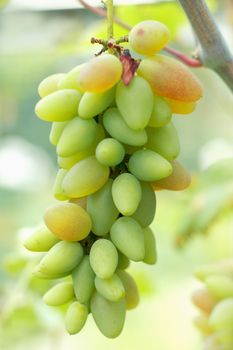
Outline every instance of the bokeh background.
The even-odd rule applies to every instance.
[[[195,112],[188,116],[174,116],[174,121],[179,133],[181,145],[180,159],[193,175],[193,182],[191,188],[180,193],[159,192],[157,214],[152,225],[157,239],[159,260],[156,266],[144,266],[140,263],[131,265],[130,270],[137,282],[141,293],[141,301],[138,308],[128,313],[124,329],[121,335],[116,340],[108,340],[101,335],[90,317],[83,331],[77,336],[68,336],[64,329],[62,309],[46,307],[40,297],[49,287],[49,282],[31,277],[33,266],[40,255],[31,254],[23,248],[22,240],[40,224],[46,207],[53,202],[52,191],[53,180],[57,169],[55,151],[48,141],[50,124],[41,121],[34,115],[34,105],[38,101],[37,86],[42,79],[53,73],[66,72],[79,63],[89,59],[98,51],[99,47],[90,45],[90,36],[106,38],[106,21],[77,5],[79,1],[51,0],[44,1],[26,0],[0,1],[0,236],[0,350],[7,350],[75,350],[90,350],[94,349],[109,350],[129,349],[140,350],[202,350],[202,338],[193,325],[193,318],[197,312],[190,299],[191,294],[199,285],[192,273],[198,265],[233,257],[233,95],[217,75],[204,67],[193,70],[204,85],[204,96]],[[171,46],[190,54],[195,49],[195,39],[185,15],[176,1],[116,1],[116,14],[131,26],[144,19],[160,20],[168,26],[172,34]],[[233,0],[207,1],[214,16],[230,48],[233,48]],[[125,30],[115,25],[116,36],[127,34]],[[100,5],[100,1],[88,1],[94,5]]]

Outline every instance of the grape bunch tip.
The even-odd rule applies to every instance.
[[[62,279],[44,295],[44,302],[51,306],[67,305],[65,324],[68,333],[75,334],[80,331],[91,313],[98,328],[106,337],[115,338],[122,332],[126,311],[133,309],[138,305],[139,297],[137,286],[134,280],[126,270],[130,264],[130,260],[155,265],[157,258],[155,238],[150,226],[154,218],[156,207],[155,190],[167,189],[172,190],[182,190],[190,184],[190,175],[176,159],[180,151],[179,139],[175,128],[171,121],[173,113],[187,114],[193,111],[198,100],[202,95],[201,85],[194,75],[183,65],[174,59],[157,53],[167,44],[170,36],[169,31],[164,24],[154,21],[145,21],[136,25],[129,33],[128,49],[142,55],[141,62],[134,60],[130,52],[130,60],[122,59],[126,51],[119,52],[119,47],[111,54],[105,52],[85,63],[77,66],[66,74],[60,73],[49,76],[40,83],[38,90],[41,99],[35,107],[36,115],[41,119],[52,124],[49,140],[56,148],[59,169],[54,184],[53,191],[55,198],[61,202],[48,208],[44,216],[44,225],[26,240],[25,247],[34,252],[45,252],[44,256],[33,272],[38,278]],[[125,85],[124,75],[129,80]]]

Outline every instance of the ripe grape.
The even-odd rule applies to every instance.
[[[157,52],[161,50],[167,43],[169,41],[170,35],[168,28],[162,23],[157,21],[148,20],[139,23],[132,28],[129,34],[129,43],[133,50],[138,53],[148,56],[152,55]]]
[[[195,110],[196,106],[196,102],[187,102],[179,101],[167,98],[165,99],[169,105],[171,109],[172,113],[181,114],[189,114],[191,113]]]

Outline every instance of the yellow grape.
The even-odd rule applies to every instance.
[[[68,241],[79,241],[85,238],[89,234],[92,225],[90,217],[86,211],[81,207],[73,203],[64,203],[56,205],[49,208],[46,212],[44,218],[45,222],[48,227],[55,235],[61,239]]]
[[[99,190],[107,181],[109,177],[109,168],[99,163],[93,155],[89,157],[82,160],[71,168],[66,175],[63,181],[62,187],[65,194],[71,198],[82,197],[89,195]]]
[[[36,104],[35,111],[36,115],[41,119],[50,122],[61,122],[69,120],[73,118],[77,115],[77,111],[78,107],[81,97],[81,93],[75,90],[67,89],[65,90],[58,90],[43,98]]]
[[[162,23],[157,21],[149,20],[141,22],[134,26],[131,30],[129,34],[129,43],[132,49],[139,54],[146,55],[150,56],[159,51],[164,47],[165,47],[170,37],[170,33],[167,27]]]
[[[28,250],[35,252],[47,252],[51,248],[57,243],[59,242],[59,239],[45,226],[37,230],[32,234],[25,240],[24,245]]]
[[[54,74],[47,77],[39,84],[38,91],[40,97],[42,98],[58,90],[58,85],[61,79],[65,77],[67,75],[63,73],[57,73],[59,74]]]
[[[103,92],[111,88],[120,80],[122,73],[122,65],[120,61],[116,56],[109,54],[105,54],[94,58],[87,63],[81,70],[77,78],[78,87],[79,87],[81,91],[96,92]]]
[[[81,64],[75,67],[71,70],[59,81],[58,85],[58,89],[62,90],[65,89],[69,89],[80,90],[78,85],[77,80],[81,70],[85,65],[86,64]]]
[[[197,104],[196,102],[187,102],[179,101],[167,98],[164,99],[168,102],[168,103],[171,109],[172,113],[179,114],[188,114],[192,113],[195,109]]]

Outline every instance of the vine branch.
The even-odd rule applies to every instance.
[[[192,67],[197,68],[195,67],[200,67],[203,65],[201,61],[197,59],[192,59],[192,58],[173,48],[167,47],[167,46],[163,49],[167,52],[181,61],[185,64]],[[94,7],[86,2],[85,0],[78,0],[83,6],[85,8],[98,15],[102,17],[107,17],[107,13],[105,9]],[[117,16],[114,16],[113,19],[115,23],[119,24],[119,25],[127,30],[131,30],[132,27],[118,18]]]
[[[201,46],[200,58],[204,65],[205,66],[215,71],[222,78],[233,92],[233,57],[218,28],[204,0],[179,0],[179,1],[185,12],[189,20]]]

